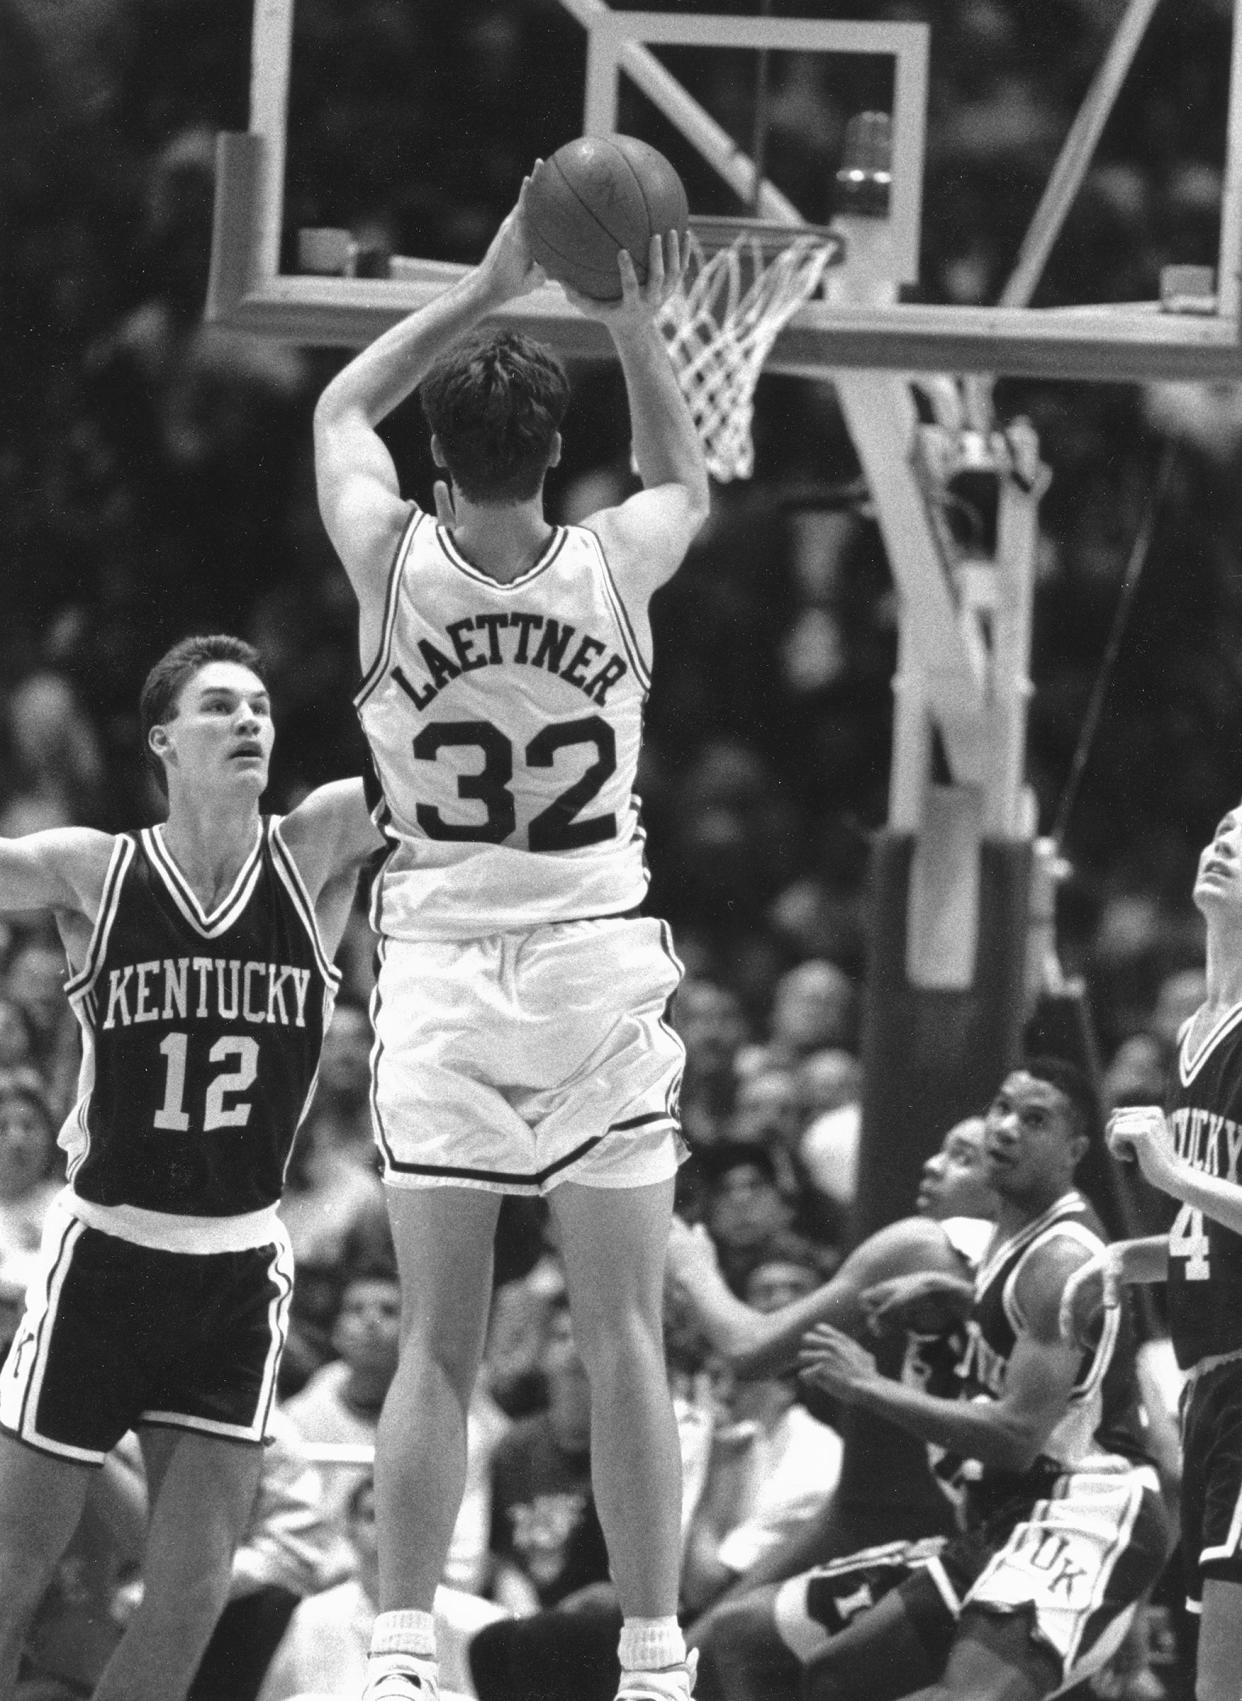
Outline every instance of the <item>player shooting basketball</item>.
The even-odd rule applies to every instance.
[[[623,1611],[620,1695],[631,1701],[685,1701],[692,1679],[677,1618],[681,1465],[662,1352],[662,1273],[679,1151],[677,1100],[684,1051],[663,1015],[681,974],[662,923],[638,915],[648,882],[633,791],[651,663],[650,596],[676,570],[708,510],[703,452],[654,319],[681,270],[677,237],[653,237],[643,285],[627,252],[618,255],[619,301],[571,300],[608,328],[625,378],[640,491],[574,527],[550,524],[543,511],[544,474],[559,459],[568,383],[551,351],[523,336],[478,324],[542,281],[524,226],[525,187],[479,265],[352,360],[322,394],[314,422],[321,515],[358,597],[364,683],[357,701],[380,781],[388,851],[372,913],[381,937],[374,1106],[405,1302],[400,1364],[380,1421],[376,1467],[381,1604],[373,1639],[368,1701],[426,1701],[438,1693],[431,1610],[464,1482],[467,1413],[492,1291],[492,1243],[503,1194],[547,1195],[563,1253],[577,1342],[590,1375],[592,1479]],[[404,497],[377,424],[418,387],[441,480],[432,515]]]

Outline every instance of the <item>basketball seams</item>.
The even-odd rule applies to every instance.
[[[686,221],[685,191],[673,167],[654,149],[634,138],[619,136],[584,136],[556,151],[543,165],[533,184],[527,213],[534,256],[552,277],[600,301],[616,301],[620,295],[615,256],[622,247],[631,253],[640,279],[645,278],[651,235]]]
[[[549,163],[555,166],[561,182],[573,196],[578,205],[604,236],[619,248],[627,245],[600,217],[598,213],[583,198],[576,184],[567,176],[559,162],[554,158]],[[642,184],[623,151],[607,138],[597,138],[597,144],[606,145],[613,158],[621,160],[625,165],[639,192],[639,198],[650,223],[650,211]],[[563,256],[569,260],[573,256]]]

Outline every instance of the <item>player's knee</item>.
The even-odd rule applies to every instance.
[[[733,1693],[740,1681],[750,1678],[766,1690],[783,1679],[785,1688],[795,1682],[799,1671],[798,1663],[781,1640],[774,1620],[770,1591],[765,1591],[723,1605],[712,1612],[701,1640],[704,1657],[721,1676],[726,1692]]]

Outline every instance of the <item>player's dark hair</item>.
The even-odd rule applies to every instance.
[[[558,359],[545,345],[512,330],[482,329],[459,340],[434,363],[419,387],[420,404],[428,427],[438,439],[448,472],[464,496],[473,501],[503,505],[528,500],[538,494],[569,399],[568,377]]]
[[[152,728],[175,718],[177,701],[186,683],[205,666],[216,661],[230,662],[247,668],[262,678],[259,651],[242,639],[226,634],[190,636],[176,643],[157,661],[148,674],[139,698],[140,732],[145,760],[162,796],[167,797],[167,785],[163,763],[151,748],[149,738]]]
[[[1045,1054],[1025,1060],[1022,1066],[1027,1074],[1054,1087],[1070,1105],[1074,1134],[1085,1137],[1092,1147],[1101,1139],[1103,1121],[1100,1099],[1088,1075],[1071,1061]]]

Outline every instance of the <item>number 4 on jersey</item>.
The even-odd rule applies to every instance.
[[[1206,1280],[1210,1277],[1209,1251],[1211,1242],[1205,1229],[1202,1210],[1183,1204],[1173,1224],[1169,1237],[1169,1256],[1186,1260],[1185,1279],[1193,1281]]]

